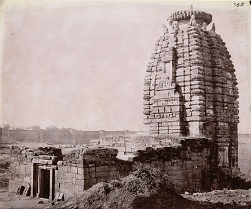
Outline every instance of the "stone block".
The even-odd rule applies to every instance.
[[[95,178],[96,177],[96,173],[97,172],[93,171],[89,173],[89,177],[91,178]]]
[[[109,172],[96,172],[96,177],[99,178],[103,177],[106,178],[109,176]]]
[[[30,183],[31,183],[31,176],[26,176],[23,178],[23,182]]]
[[[72,184],[74,184],[75,186],[76,182],[76,178],[74,178],[76,177],[72,178]]]
[[[15,165],[11,163],[9,167],[9,170],[11,174],[17,173],[16,172],[16,166]]]
[[[80,159],[77,164],[78,169],[79,168],[83,168],[84,166],[83,165],[83,161],[82,163]]]
[[[77,179],[79,180],[83,180],[84,178],[85,177],[81,174],[77,174]]]
[[[8,189],[9,192],[17,192],[17,190],[19,186],[19,184],[16,184],[18,183],[14,180],[9,180],[9,184]]]
[[[117,147],[117,150],[120,152],[125,152],[125,150],[126,152],[125,147]]]
[[[65,171],[66,173],[70,173],[71,171],[71,167],[69,166],[65,166]]]
[[[18,173],[24,175],[25,175],[25,165],[22,165],[22,164],[18,166],[17,174]]]
[[[78,172],[78,171],[77,167],[71,167],[71,173],[73,174],[77,174]]]
[[[25,168],[25,175],[31,175],[31,165],[26,165]]]
[[[76,182],[77,185],[79,185],[83,186],[84,184],[84,180],[81,180],[77,179]]]
[[[83,192],[84,190],[84,186],[82,185],[83,186],[79,185],[78,186],[78,192]]]
[[[115,166],[109,166],[109,171],[117,171],[117,167]]]
[[[110,171],[109,174],[110,177],[114,178],[115,177],[119,177],[120,176],[120,172],[118,171]]]
[[[65,176],[64,180],[67,184],[68,183],[72,181],[72,175],[70,173],[66,173]]]
[[[74,185],[74,196],[78,194],[79,190],[78,188],[80,187],[78,185]]]
[[[90,172],[92,172],[96,171],[96,168],[94,167],[90,167],[92,168],[86,169]]]
[[[109,167],[107,166],[98,166],[100,167],[96,167],[96,171],[99,172],[104,172],[109,171]]]
[[[83,175],[84,173],[84,169],[83,168],[79,168],[78,166],[77,171],[78,172],[76,173],[81,174]]]
[[[89,164],[88,166],[89,168],[94,167],[95,167],[95,164]]]

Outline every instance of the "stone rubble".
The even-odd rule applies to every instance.
[[[182,195],[182,196],[191,200],[194,200],[202,202],[211,203],[215,204],[216,203],[221,203],[224,205],[238,205],[245,206],[250,204],[251,202],[251,189],[247,190],[243,190],[239,189],[235,190],[230,190],[224,189],[222,190],[215,190],[210,192],[204,193],[197,193],[189,194],[187,193]]]

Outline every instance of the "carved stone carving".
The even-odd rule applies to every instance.
[[[207,26],[206,22],[203,22],[202,25],[202,29],[203,31],[207,31]]]
[[[174,21],[172,24],[172,30],[174,31],[178,31],[179,29],[179,25],[178,21]]]
[[[196,27],[197,25],[197,23],[194,15],[192,15],[190,19],[189,25],[192,26]]]

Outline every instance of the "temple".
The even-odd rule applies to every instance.
[[[207,137],[213,139],[217,145],[216,154],[218,158],[220,166],[227,167],[238,167],[238,144],[237,125],[239,121],[238,112],[238,93],[236,76],[234,67],[230,59],[230,55],[221,36],[216,33],[215,28],[215,24],[213,23],[210,30],[206,29],[212,21],[212,15],[206,12],[190,9],[190,10],[178,11],[173,13],[168,19],[171,29],[163,25],[164,33],[158,40],[156,44],[147,67],[144,83],[144,123],[146,124],[151,135],[171,135],[201,137]]]
[[[65,143],[71,141],[78,143],[85,139],[97,138],[84,145],[80,143],[74,146],[60,145],[33,148],[12,146],[10,150],[10,163],[9,192],[15,192],[21,195],[36,197],[50,200],[52,204],[58,204],[62,201],[80,194],[100,182],[105,182],[127,176],[133,171],[138,170],[142,166],[149,166],[157,169],[168,177],[179,193],[209,191],[227,188],[239,189],[244,188],[251,188],[251,181],[244,178],[238,168],[238,144],[237,125],[239,121],[238,114],[238,91],[235,70],[224,42],[215,31],[215,23],[207,29],[212,20],[212,15],[205,12],[192,10],[185,11],[179,11],[172,14],[168,19],[170,28],[163,24],[164,33],[157,42],[146,71],[144,93],[144,122],[149,129],[149,135],[140,133],[94,131],[90,132],[48,131],[33,131],[29,134],[25,132],[7,131],[8,136],[15,136],[22,139],[28,139],[24,133],[31,139],[45,141],[50,138],[53,143],[61,140]]]

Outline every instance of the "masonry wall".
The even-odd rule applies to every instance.
[[[140,163],[144,165],[148,165],[161,169],[168,177],[170,181],[176,185],[177,190],[182,192],[187,191],[195,192],[202,191],[207,191],[212,189],[210,188],[218,188],[218,181],[217,177],[211,177],[212,171],[212,166],[213,162],[210,156],[213,143],[207,139],[198,139],[191,138],[187,139],[184,139],[179,146],[173,146],[155,149],[151,148],[147,148],[146,150],[138,151],[138,156],[134,160],[134,168],[137,169],[137,163]]]
[[[148,165],[162,170],[168,177],[172,183],[176,185],[177,190],[181,192],[188,191],[194,192],[203,191],[207,191],[219,188],[218,176],[212,174],[212,166],[214,163],[211,158],[211,150],[213,146],[213,142],[205,138],[191,138],[187,139],[182,139],[180,144],[173,144],[172,146],[159,148],[147,148],[144,150],[138,150],[135,158],[131,161],[123,161],[116,158],[118,151],[110,148],[91,148],[83,150],[77,150],[64,156],[63,161],[58,161],[58,191],[64,193],[66,198],[85,190],[97,183],[107,181],[128,175],[132,171],[137,169],[141,166]]]
[[[56,186],[58,192],[64,193],[65,197],[66,198],[83,191],[89,188],[98,182],[102,182],[107,181],[121,177],[127,176],[132,169],[131,163],[129,162],[118,160],[116,157],[118,151],[114,149],[101,149],[97,149],[77,150],[72,152],[64,156],[63,161],[59,161],[58,164],[57,185]]]
[[[212,188],[218,188],[218,176],[210,177],[212,166],[211,151],[213,143],[207,139],[199,139],[191,138],[189,139],[181,139],[180,143],[174,143],[168,147],[154,148],[147,148],[143,150],[138,150],[134,159],[130,161],[125,161],[117,159],[118,150],[110,148],[83,148],[76,150],[64,155],[58,162],[53,162],[46,160],[42,160],[50,157],[45,154],[45,150],[39,152],[28,149],[12,149],[10,171],[11,175],[9,183],[9,192],[16,192],[18,187],[24,183],[28,183],[32,186],[35,185],[32,178],[32,173],[35,165],[44,165],[48,166],[48,161],[50,165],[54,165],[55,176],[54,187],[56,192],[63,193],[65,198],[69,197],[85,190],[97,183],[107,181],[121,177],[127,176],[131,172],[139,167],[139,164],[158,168],[162,170],[176,186],[179,191],[200,191],[209,190]]]
[[[55,180],[53,180],[53,187],[52,191],[63,193],[65,200],[89,188],[98,182],[102,182],[126,176],[131,172],[143,166],[148,165],[159,169],[168,176],[169,180],[175,185],[177,190],[181,192],[187,191],[194,192],[209,191],[213,189],[218,189],[222,188],[232,180],[228,177],[222,177],[222,169],[216,166],[218,162],[212,156],[212,151],[215,147],[215,143],[206,138],[180,138],[180,142],[173,143],[168,146],[156,148],[149,147],[134,153],[135,157],[127,161],[117,159],[118,150],[110,148],[81,148],[66,154],[62,157],[60,156],[61,150],[57,150],[52,153],[51,148],[44,148],[39,150],[21,149],[12,149],[10,171],[9,192],[16,192],[18,187],[23,183],[29,183],[33,188],[36,183],[32,177],[32,172],[34,172],[34,165],[49,167],[55,172]],[[39,191],[35,188],[31,190],[34,196]],[[40,175],[33,174],[36,178]],[[57,157],[55,161],[50,159]]]
[[[21,186],[21,185],[25,183],[29,183],[31,186],[31,175],[32,165],[33,151],[28,149],[26,150],[22,150],[18,148],[11,150],[11,163],[9,169],[10,173],[9,188],[9,192],[17,192],[17,188]]]

